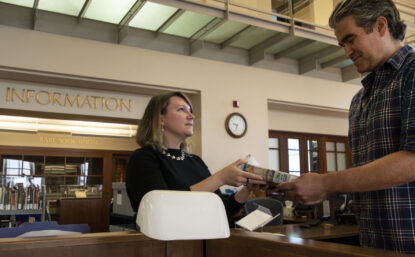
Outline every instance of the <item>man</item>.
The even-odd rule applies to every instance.
[[[410,253],[415,253],[415,54],[411,47],[401,45],[407,27],[400,20],[399,13],[391,0],[342,0],[330,16],[330,26],[334,29],[339,45],[344,48],[346,56],[352,60],[360,73],[371,72],[362,81],[363,87],[354,97],[351,103],[349,114],[349,142],[352,152],[353,168],[333,173],[319,174],[305,174],[296,180],[279,185],[277,189],[292,199],[304,204],[316,204],[325,199],[330,193],[341,192],[353,192],[355,208],[360,229],[360,242],[362,246],[378,248]]]

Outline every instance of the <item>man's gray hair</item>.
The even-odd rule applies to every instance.
[[[336,6],[329,19],[329,24],[332,29],[339,21],[348,16],[353,16],[355,19],[356,25],[365,29],[366,33],[369,33],[373,31],[373,25],[376,21],[378,17],[382,16],[387,19],[389,31],[394,38],[401,41],[405,38],[406,30],[406,26],[400,19],[400,14],[392,0],[343,0]]]

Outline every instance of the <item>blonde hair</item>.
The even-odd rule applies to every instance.
[[[141,146],[149,146],[156,150],[160,151],[165,148],[163,144],[163,129],[161,123],[161,115],[165,114],[170,103],[170,97],[176,96],[182,98],[190,107],[190,111],[193,112],[193,107],[191,102],[188,97],[184,94],[180,92],[173,92],[165,94],[153,96],[147,105],[144,113],[138,128],[136,136],[136,142]],[[186,141],[183,141],[180,146],[181,150],[188,151],[188,145]]]

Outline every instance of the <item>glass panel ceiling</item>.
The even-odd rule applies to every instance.
[[[39,3],[38,7],[39,9],[53,12],[60,13],[73,16],[78,16],[85,2],[85,0],[40,0]]]
[[[28,7],[32,8],[34,4],[34,0],[0,0],[0,2],[1,2],[17,5],[21,6]]]
[[[150,2],[146,2],[137,15],[133,18],[129,24],[129,26],[144,29],[155,31],[172,15],[177,11],[177,8],[171,7]]]
[[[118,24],[133,5],[137,1],[133,0],[92,0],[86,12],[84,17],[95,20]]]
[[[245,24],[236,22],[228,20],[228,21],[220,26],[206,37],[205,40],[211,42],[216,43],[218,44],[223,42],[231,36],[237,33],[243,29],[248,26]]]
[[[188,38],[190,37],[214,18],[211,16],[206,15],[202,14],[198,14],[190,11],[187,11],[179,18],[167,29],[166,29],[165,33],[179,36]]]

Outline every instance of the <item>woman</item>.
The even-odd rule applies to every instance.
[[[266,184],[260,176],[239,170],[238,166],[246,161],[239,160],[211,175],[210,171],[200,157],[188,153],[186,139],[193,135],[193,122],[195,118],[190,100],[180,92],[175,92],[152,97],[147,106],[137,132],[136,141],[142,148],[136,150],[131,156],[127,165],[126,178],[126,188],[134,211],[137,211],[140,202],[145,193],[157,189],[183,190],[215,192],[223,199],[229,220],[239,212],[244,203],[252,192],[255,184]],[[239,186],[246,185],[231,197],[224,197],[218,188],[223,185]]]

